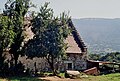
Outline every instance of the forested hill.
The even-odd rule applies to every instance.
[[[95,53],[108,52],[116,51],[120,51],[120,20],[119,18],[113,19],[97,18],[85,18],[81,19],[73,19],[73,22],[78,31],[83,39],[87,45],[89,49],[89,52]]]

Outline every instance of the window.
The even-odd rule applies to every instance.
[[[68,69],[71,70],[72,68],[72,63],[68,63]]]

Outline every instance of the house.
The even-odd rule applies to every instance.
[[[68,42],[68,49],[66,50],[67,58],[68,59],[64,60],[64,64],[63,62],[64,67],[61,67],[65,70],[83,70],[87,69],[87,48],[84,43],[75,27],[74,26],[71,19],[70,21],[69,19],[69,27],[71,27],[72,31],[73,32],[69,35],[65,41],[67,44]]]
[[[68,24],[69,26],[72,30],[71,34],[69,35],[65,41],[67,44],[68,42],[68,47],[66,51],[67,57],[67,59],[63,60],[60,62],[59,63],[59,68],[61,71],[70,70],[83,70],[87,69],[87,48],[84,43],[75,27],[74,26],[72,22],[72,20],[69,20]],[[36,65],[35,69],[36,67],[39,71],[44,70],[49,70],[49,65],[46,60],[45,58],[34,58],[33,60],[27,59],[24,57],[25,58],[20,58],[18,59],[22,61],[21,62],[27,67],[25,68],[29,68],[33,69],[32,68],[34,69],[34,62],[36,63],[35,66]],[[31,31],[30,27],[27,27],[30,25],[29,18],[26,18],[25,23],[26,29],[27,39],[24,40],[27,41],[28,39],[32,39],[33,35],[34,35]]]

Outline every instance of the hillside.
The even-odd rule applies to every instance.
[[[85,18],[81,19],[73,19],[73,22],[78,31],[83,39],[87,45],[89,49],[89,52],[96,53],[102,53],[116,51],[120,51],[120,20],[119,18],[113,19],[96,18],[95,18]]]

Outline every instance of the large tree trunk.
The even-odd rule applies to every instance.
[[[52,71],[53,75],[57,75],[57,72],[55,67],[54,66],[54,59],[52,55],[50,56],[48,56],[47,60],[49,64]]]

